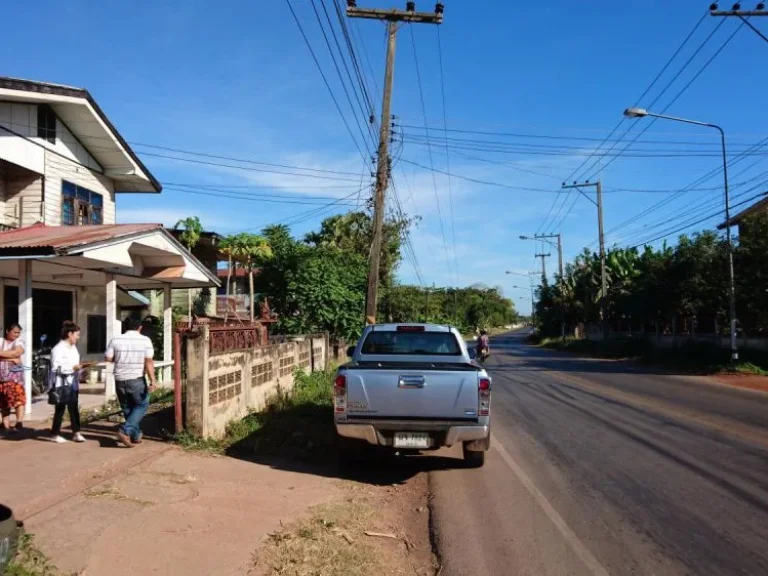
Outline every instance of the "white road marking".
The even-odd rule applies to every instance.
[[[537,488],[532,480],[505,449],[496,437],[492,435],[492,446],[497,451],[508,466],[526,488],[545,514],[555,526],[575,553],[595,576],[609,576],[609,573],[592,554],[586,546],[570,528],[541,491]]]

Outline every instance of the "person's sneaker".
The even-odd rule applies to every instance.
[[[130,437],[123,432],[122,431],[118,431],[117,433],[117,437],[118,441],[126,447],[130,448],[134,447],[134,445],[131,440]]]
[[[24,429],[23,423],[21,422],[17,422],[15,425],[14,429],[19,432],[23,431]]]
[[[73,435],[72,440],[77,443],[81,443],[86,442],[86,440],[84,436],[79,432],[78,432]]]
[[[55,443],[57,443],[62,444],[67,442],[67,440],[63,437],[59,435],[55,435],[57,436],[51,436],[50,440]]]
[[[139,432],[136,437],[131,439],[132,443],[135,444],[141,444],[143,440],[143,433],[141,432]]]

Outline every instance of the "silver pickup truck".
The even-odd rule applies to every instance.
[[[365,329],[357,345],[347,351],[352,361],[339,368],[334,381],[334,414],[341,458],[352,454],[363,444],[392,447],[396,451],[427,450],[462,443],[465,462],[474,467],[482,466],[490,443],[491,379],[484,369],[474,361],[459,332],[451,327],[427,324],[381,324],[369,326]]]

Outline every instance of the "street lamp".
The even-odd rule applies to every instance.
[[[720,134],[721,140],[724,184],[726,243],[729,279],[730,336],[732,362],[738,360],[738,355],[736,323],[735,277],[733,259],[733,250],[730,227],[730,201],[727,166],[727,159],[725,135],[723,130],[719,125],[677,117],[654,113],[642,108],[633,107],[625,109],[624,116],[631,118],[638,118],[651,117],[716,129]]]

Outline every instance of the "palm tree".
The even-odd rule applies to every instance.
[[[203,232],[202,224],[197,216],[182,218],[174,225],[174,230],[184,229],[179,238],[183,245],[191,252],[198,243]],[[188,289],[188,312],[190,324],[192,321],[192,290]]]

